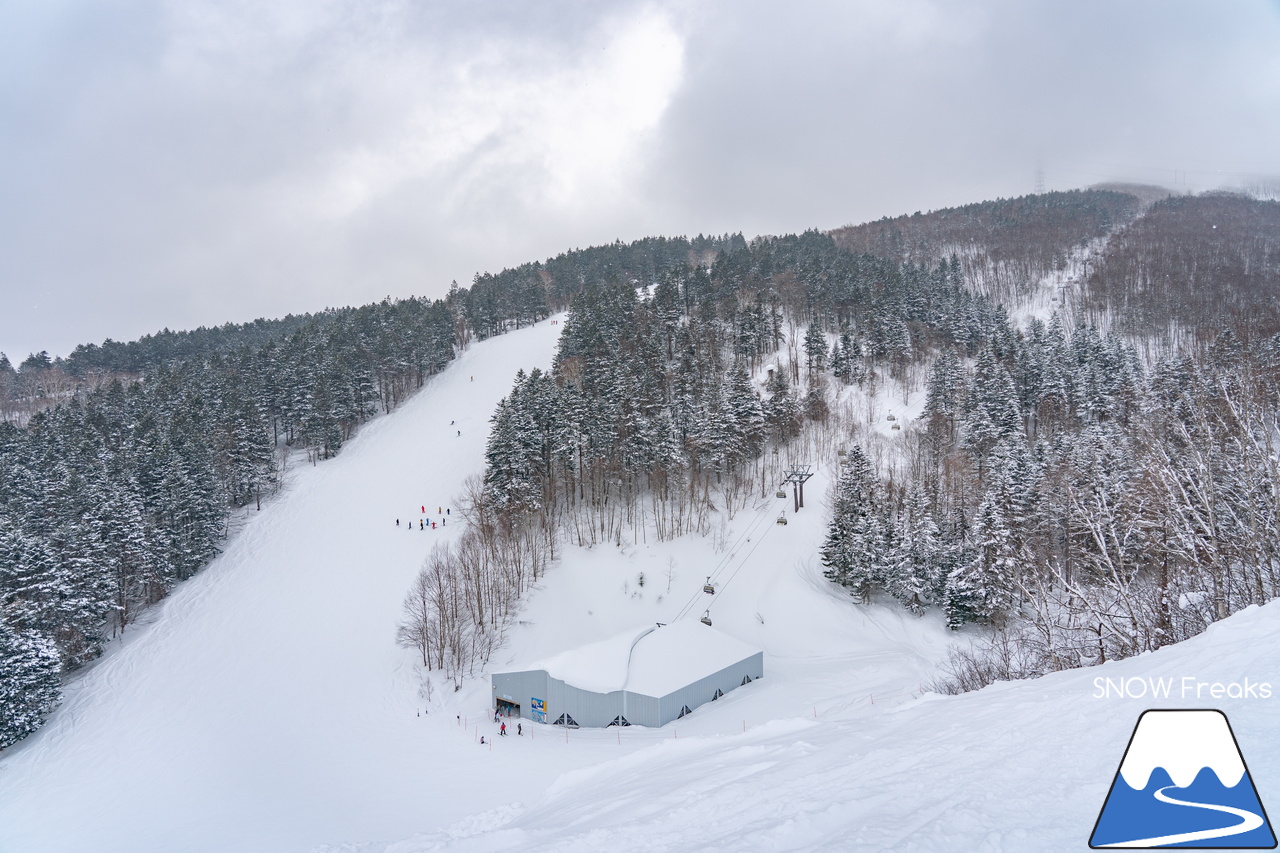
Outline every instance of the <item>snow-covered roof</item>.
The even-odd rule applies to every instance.
[[[636,628],[601,641],[574,649],[530,665],[529,670],[544,669],[552,676],[580,689],[604,693],[623,689],[650,696],[661,697],[697,680],[757,654],[759,650],[697,621],[690,620],[654,627]]]

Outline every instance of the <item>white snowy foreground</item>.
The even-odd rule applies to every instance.
[[[473,817],[450,828],[387,846],[325,849],[412,853],[431,851],[777,851],[781,850],[880,851],[1087,851],[1089,837],[1138,716],[1146,707],[1218,707],[1228,715],[1264,805],[1280,811],[1280,726],[1274,699],[1219,699],[1180,697],[1181,678],[1242,685],[1245,678],[1280,686],[1280,602],[1242,612],[1186,643],[1134,659],[1017,684],[1002,684],[962,697],[926,696],[879,713],[847,708],[815,721],[796,716],[733,734],[666,741],[597,766],[567,773],[527,808],[507,807]],[[1157,699],[1095,698],[1095,678],[1173,678],[1172,697]]]
[[[488,418],[518,369],[549,365],[560,325],[547,323],[477,344],[398,412],[369,424],[337,459],[293,472],[289,486],[230,542],[226,551],[68,688],[65,703],[44,729],[0,758],[0,853],[242,851],[349,853],[536,850],[1083,850],[1134,723],[1146,707],[1220,707],[1228,713],[1264,805],[1280,796],[1280,742],[1272,700],[1095,699],[1093,678],[1157,675],[1280,684],[1280,608],[1243,612],[1187,644],[1126,662],[952,698],[917,697],[953,638],[933,615],[918,619],[893,606],[860,607],[824,580],[815,557],[826,518],[822,500],[830,472],[822,468],[806,488],[807,507],[797,514],[771,491],[709,538],[561,548],[556,563],[530,596],[490,672],[552,657],[651,621],[697,620],[708,607],[717,629],[765,652],[765,676],[661,729],[572,730],[525,725],[521,735],[495,739],[487,675],[470,679],[459,693],[438,677],[431,701],[423,697],[414,655],[392,642],[401,600],[429,547],[459,529],[405,530],[404,523],[451,501],[466,476],[481,471]],[[718,596],[701,593],[706,575],[716,576]],[[785,507],[790,524],[773,523]]]

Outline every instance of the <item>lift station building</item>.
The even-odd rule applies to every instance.
[[[495,711],[548,724],[574,727],[641,726],[658,727],[683,716],[700,706],[763,676],[763,652],[695,620],[630,630],[606,640],[568,651],[519,671],[495,673],[491,676]]]

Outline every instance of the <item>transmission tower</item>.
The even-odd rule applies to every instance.
[[[1041,194],[1045,193],[1044,171],[1042,164],[1037,164],[1035,176],[1035,194]]]

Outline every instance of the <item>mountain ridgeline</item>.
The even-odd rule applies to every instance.
[[[1280,340],[1267,317],[1275,270],[1277,204],[1221,194],[1148,203],[1121,191],[1093,190],[1002,200],[838,230],[745,240],[742,236],[649,239],[580,250],[477,278],[439,300],[410,299],[78,348],[64,360],[33,353],[16,368],[0,356],[0,748],[33,732],[56,704],[62,676],[98,656],[107,640],[215,556],[234,512],[272,493],[288,460],[333,457],[365,419],[393,410],[468,344],[570,309],[553,369],[521,373],[493,417],[483,479],[464,499],[472,525],[453,551],[434,554],[418,586],[419,619],[402,627],[401,640],[459,679],[493,650],[498,624],[544,564],[527,553],[560,542],[616,542],[643,529],[665,538],[713,528],[777,486],[790,464],[847,457],[831,497],[833,517],[821,554],[830,578],[864,600],[888,595],[914,610],[941,607],[954,625],[985,622],[1018,653],[959,661],[973,683],[1124,656],[1186,637],[1241,607],[1274,597],[1280,580],[1280,477],[1270,445],[1280,404]],[[879,399],[925,396],[924,413],[887,444],[869,427]],[[1054,275],[1064,291],[1056,311],[1018,326],[1007,315]],[[433,588],[478,589],[475,609],[432,610]]]
[[[1101,190],[1001,201],[823,234],[761,239],[637,290],[630,281],[586,289],[573,305],[552,372],[521,374],[493,417],[483,500],[501,516],[553,526],[580,543],[632,539],[641,528],[663,537],[710,531],[716,511],[734,512],[778,486],[790,464],[845,457],[830,499],[833,517],[820,553],[828,577],[864,601],[888,595],[915,612],[939,607],[954,627],[976,622],[992,626],[985,649],[957,656],[946,690],[1120,658],[1184,639],[1243,607],[1273,599],[1280,588],[1280,477],[1274,444],[1280,412],[1280,337],[1272,320],[1280,205],[1222,193],[1157,200],[1148,207],[1122,193]],[[923,396],[923,413],[887,443],[870,424],[878,400]],[[1055,285],[1062,295],[1022,325],[1011,324],[1003,309]]]

